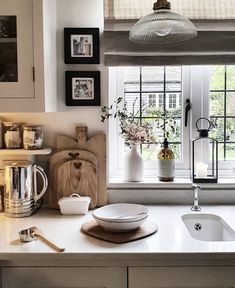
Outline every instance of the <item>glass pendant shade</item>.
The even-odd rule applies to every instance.
[[[168,5],[168,9],[155,8],[156,11],[150,14],[145,16],[138,21],[130,30],[129,39],[134,42],[140,43],[153,44],[157,44],[172,43],[177,42],[184,41],[195,38],[197,36],[197,32],[196,28],[192,22],[184,16],[171,12]],[[166,3],[170,4],[169,2]]]

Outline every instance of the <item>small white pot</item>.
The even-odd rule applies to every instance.
[[[66,214],[70,215],[75,214],[86,214],[88,211],[88,209],[91,199],[90,197],[86,196],[81,197],[79,194],[73,193],[72,195],[68,197],[64,197],[59,199],[58,204],[59,204],[61,213],[66,215]]]

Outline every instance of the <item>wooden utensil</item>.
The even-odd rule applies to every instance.
[[[65,248],[62,248],[60,247],[56,244],[50,240],[46,237],[45,236],[37,227],[33,226],[33,227],[28,228],[20,231],[19,233],[20,239],[22,242],[29,242],[35,240],[37,240],[38,237],[40,239],[54,249],[58,252],[64,252],[65,250]]]
[[[35,237],[36,237],[40,239],[54,249],[58,252],[64,252],[65,250],[65,248],[62,248],[60,247],[56,244],[50,240],[46,237],[42,233],[39,229],[35,228],[34,227],[32,235]]]

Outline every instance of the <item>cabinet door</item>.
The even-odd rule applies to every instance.
[[[3,102],[10,98],[34,98],[33,65],[33,0],[0,0],[0,79],[0,98]]]
[[[220,267],[215,267],[133,267],[129,268],[129,288],[185,288],[235,288],[235,267]]]
[[[123,288],[127,288],[127,269],[118,267],[48,267],[32,267],[34,268],[26,267],[21,267],[17,268],[2,268],[2,288],[56,288]]]

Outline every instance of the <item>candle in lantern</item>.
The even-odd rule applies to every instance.
[[[199,178],[205,178],[207,177],[207,173],[208,165],[204,163],[200,162],[196,164],[196,177]]]

